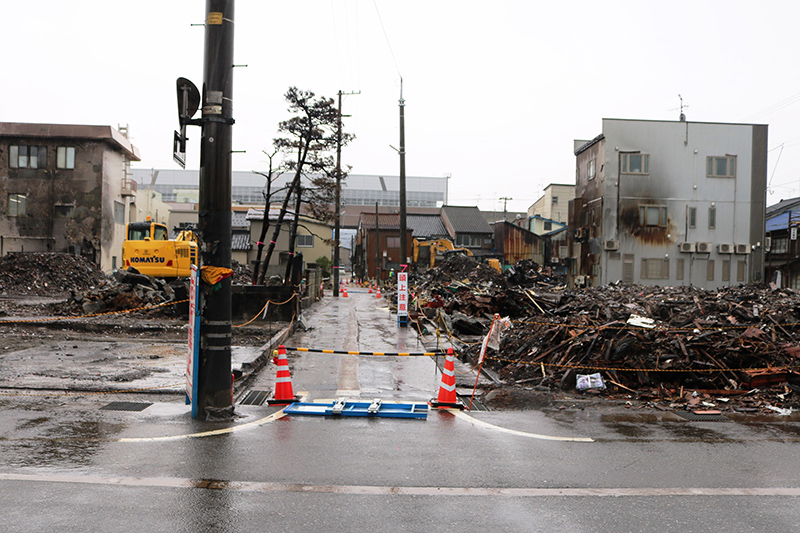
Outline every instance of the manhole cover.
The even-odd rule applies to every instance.
[[[142,411],[148,407],[152,405],[152,403],[144,402],[129,402],[119,401],[117,402],[112,402],[100,408],[102,410],[132,411]]]
[[[716,421],[720,422],[725,421],[730,421],[730,419],[724,415],[720,414],[699,414],[694,412],[688,411],[674,411],[675,414],[687,420],[692,421]]]
[[[250,390],[239,403],[241,405],[263,405],[269,396],[270,395],[269,391],[255,390]]]

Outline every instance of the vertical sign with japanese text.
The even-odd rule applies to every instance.
[[[199,348],[200,318],[197,312],[197,304],[199,289],[199,271],[196,265],[191,265],[189,300],[188,348],[188,357],[186,370],[185,374],[186,378],[186,403],[192,405],[192,417],[196,417],[197,413],[197,389],[199,358]]]
[[[401,272],[397,274],[398,287],[397,298],[397,312],[398,318],[408,316],[408,272]]]

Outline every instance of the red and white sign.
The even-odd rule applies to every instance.
[[[398,317],[404,316],[408,316],[408,272],[401,272],[397,274],[398,285],[397,302],[397,313]]]
[[[191,265],[189,300],[188,348],[187,366],[185,374],[186,378],[186,403],[192,405],[192,416],[195,417],[197,413],[197,387],[199,359],[199,317],[197,313],[197,300],[199,288],[199,270],[196,265]]]

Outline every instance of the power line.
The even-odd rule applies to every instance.
[[[797,93],[779,102],[746,117],[741,121],[745,122],[753,120],[757,118],[771,114],[788,106],[800,101],[800,93]]]
[[[373,4],[381,27],[388,47],[396,68],[398,74],[402,80],[402,77],[399,67],[386,31],[377,5],[376,0],[373,0]]]

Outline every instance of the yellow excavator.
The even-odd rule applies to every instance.
[[[153,277],[169,278],[186,277],[190,276],[192,264],[197,265],[198,247],[198,239],[193,230],[189,229],[182,230],[174,240],[170,240],[168,230],[165,225],[151,221],[149,216],[146,221],[138,222],[132,222],[127,225],[126,239],[123,244],[122,255],[122,263],[125,268],[132,267],[141,273]]]
[[[421,256],[423,261],[428,261],[430,269],[434,266],[438,255],[444,256],[454,254],[462,254],[472,256],[474,255],[468,248],[456,248],[450,240],[445,238],[426,240],[419,240],[415,238],[413,241],[413,260],[415,264],[419,264]]]

